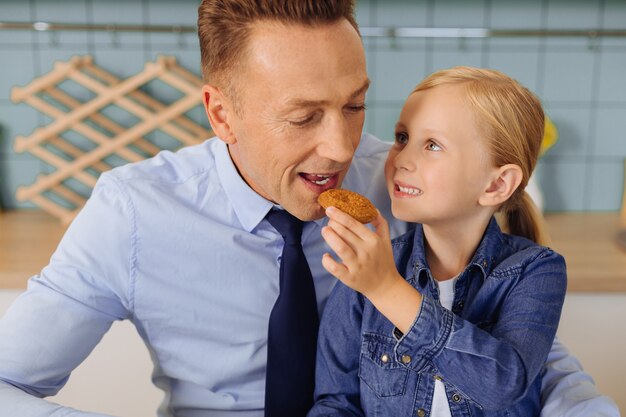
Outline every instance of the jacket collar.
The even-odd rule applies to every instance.
[[[473,267],[480,271],[483,279],[489,276],[497,262],[497,256],[501,246],[504,242],[504,236],[494,216],[492,217],[484,233],[480,243],[464,272]],[[410,262],[421,287],[425,287],[427,285],[430,269],[426,260],[423,226],[417,223],[415,230],[412,255]]]

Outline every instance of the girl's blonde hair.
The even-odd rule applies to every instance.
[[[529,196],[524,190],[536,165],[544,132],[544,113],[539,99],[531,92],[513,79],[500,72],[494,70],[469,67],[456,67],[438,71],[425,78],[412,92],[422,91],[444,84],[462,84],[467,94],[466,99],[475,116],[478,130],[482,133],[487,141],[493,163],[498,167],[513,163],[521,168],[523,175],[520,185],[506,202],[502,204],[498,210],[503,215],[499,218],[505,222],[504,227],[511,234],[522,236],[541,244],[547,244],[547,236],[541,215]]]

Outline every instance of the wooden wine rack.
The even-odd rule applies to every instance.
[[[30,201],[66,223],[70,222],[84,204],[99,175],[115,166],[106,160],[137,162],[152,156],[164,148],[150,141],[150,133],[160,130],[176,141],[180,147],[199,143],[212,135],[210,130],[189,118],[186,113],[201,103],[201,79],[177,64],[175,57],[159,56],[155,62],[147,62],[143,70],[127,79],[121,79],[94,64],[92,56],[76,56],[66,62],[56,62],[52,71],[34,80],[24,87],[14,87],[11,92],[11,101],[26,103],[52,119],[48,125],[35,129],[28,137],[20,136],[15,138],[14,149],[18,152],[29,152],[52,167],[52,172],[40,175],[33,184],[17,188],[17,201]],[[145,91],[145,86],[156,80],[166,83],[178,92],[174,102],[163,102]],[[134,122],[131,126],[123,125],[108,115],[106,109],[113,106],[122,109],[125,114],[130,113]],[[62,86],[69,80],[89,92],[89,99],[80,99],[86,94],[72,94],[71,90]],[[81,138],[81,144],[71,137],[77,135]]]

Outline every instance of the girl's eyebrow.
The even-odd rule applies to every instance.
[[[395,126],[395,130],[406,130],[406,126],[400,121],[398,121]]]
[[[429,135],[433,134],[437,136],[441,136],[445,137],[444,133],[438,130],[429,128],[424,128],[426,129],[423,129],[425,133]]]

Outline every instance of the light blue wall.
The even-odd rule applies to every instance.
[[[365,43],[372,86],[368,95],[367,130],[387,140],[392,138],[395,121],[406,95],[419,80],[432,71],[456,65],[484,66],[501,70],[515,77],[539,95],[560,133],[560,140],[540,161],[538,172],[547,211],[577,211],[618,210],[623,187],[623,163],[626,153],[626,38],[603,39],[593,42],[583,38],[503,38],[468,40],[383,39],[366,38]],[[92,54],[97,64],[120,77],[127,77],[140,71],[147,60],[153,60],[157,54],[175,55],[188,70],[199,73],[199,54],[195,35],[119,33],[116,37],[106,33],[62,32],[54,34],[22,31],[0,32],[0,192],[8,207],[33,207],[14,200],[17,185],[30,185],[40,172],[49,172],[50,168],[32,156],[13,152],[12,143],[15,135],[28,135],[37,127],[50,121],[26,104],[15,105],[8,99],[11,86],[26,84],[35,77],[49,72],[55,60],[66,60],[74,55]],[[626,1],[620,0],[412,0],[358,0],[357,19],[362,26],[473,27],[507,29],[582,29],[595,28],[626,29]],[[195,24],[197,0],[0,0],[0,21],[39,21],[87,23]],[[202,120],[201,111],[195,111],[194,118]]]

